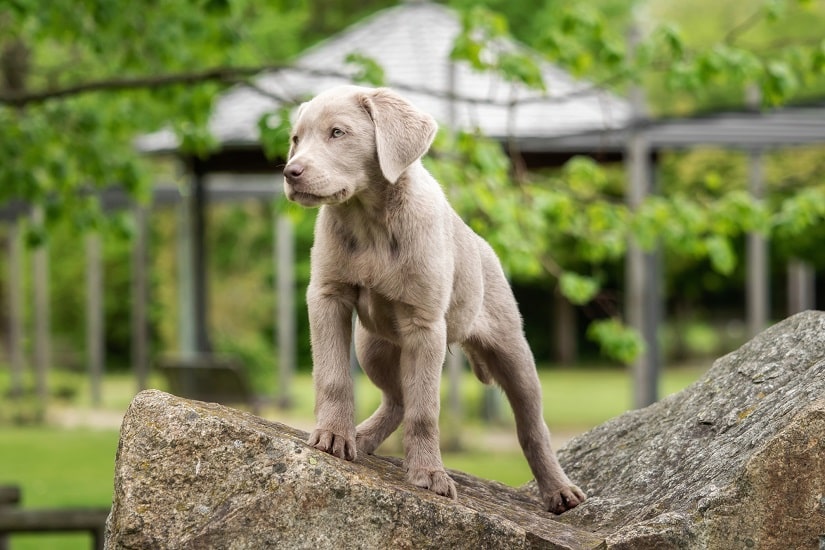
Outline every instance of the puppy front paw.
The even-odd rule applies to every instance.
[[[458,499],[455,484],[446,471],[442,470],[411,469],[407,473],[407,478],[410,483],[414,485],[434,492],[439,495],[448,497],[454,500]]]
[[[577,486],[570,484],[548,493],[542,495],[543,504],[546,510],[557,515],[574,508],[585,501],[587,497]]]
[[[318,428],[312,432],[307,442],[310,446],[328,453],[339,458],[351,461],[355,460],[356,456],[356,443],[354,437],[349,437],[335,433],[329,430]]]

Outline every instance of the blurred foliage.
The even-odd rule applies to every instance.
[[[133,146],[135,136],[164,127],[172,128],[180,140],[182,152],[204,156],[217,146],[206,125],[217,94],[241,78],[232,72],[198,82],[196,70],[283,64],[328,31],[330,25],[345,25],[390,2],[275,1],[262,3],[249,0],[209,0],[124,3],[116,0],[54,0],[47,3],[17,0],[0,4],[0,159],[0,202],[13,198],[49,203],[48,224],[66,216],[82,227],[100,218],[92,197],[76,191],[118,183],[142,200],[147,200],[152,172]],[[194,81],[162,86],[163,76],[192,74]],[[88,83],[113,87],[111,92],[80,93]],[[22,103],[20,96],[43,93],[48,99]],[[122,89],[114,85],[128,78],[137,83]]]
[[[284,213],[290,216],[295,227],[295,278],[299,289],[306,288],[309,278],[309,250],[311,246],[314,213],[281,199],[276,204],[252,201],[216,206],[211,209],[210,225],[214,228],[209,237],[209,250],[213,251],[209,267],[212,284],[210,325],[213,332],[213,344],[216,350],[238,356],[248,368],[251,378],[258,388],[273,388],[276,377],[277,356],[273,351],[275,339],[275,297],[272,290],[275,286],[275,266],[273,258],[273,230],[276,215]],[[295,297],[297,339],[299,350],[299,362],[302,367],[310,367],[309,329],[305,293],[298,291]],[[167,333],[173,332],[177,327],[168,327]],[[167,344],[173,347],[174,340]]]
[[[825,193],[821,173],[805,168],[804,191],[787,193],[787,173],[769,173],[769,196],[756,201],[746,190],[744,155],[714,152],[707,156],[718,161],[691,163],[692,154],[666,154],[662,190],[632,210],[621,201],[622,188],[606,189],[607,171],[590,160],[575,157],[557,174],[516,174],[514,186],[512,169],[494,160],[493,146],[461,135],[450,143],[465,157],[452,168],[440,166],[450,155],[438,155],[431,168],[444,181],[465,187],[451,197],[473,228],[490,239],[514,279],[552,276],[558,280],[560,293],[577,306],[599,298],[606,267],[623,256],[629,238],[648,250],[661,245],[667,258],[675,257],[683,267],[703,264],[725,279],[737,271],[743,236],[752,231],[771,237],[805,261],[816,255],[814,250],[790,243],[814,242],[822,231]],[[772,106],[825,92],[822,28],[825,23],[825,2],[819,0],[718,3],[709,1],[625,3],[606,0],[587,5],[548,1],[537,7],[534,3],[489,1],[465,5],[464,29],[451,55],[481,70],[497,70],[511,80],[542,91],[547,84],[532,77],[533,54],[508,51],[508,55],[522,55],[518,65],[528,68],[528,77],[495,56],[495,46],[512,33],[568,70],[619,90],[638,82],[645,82],[657,113],[688,113],[707,108],[744,104],[747,89],[757,89],[763,106]],[[587,335],[598,341],[607,355],[626,363],[641,350],[637,336],[625,328],[613,306],[602,309],[611,319],[592,322]],[[631,20],[637,24],[641,41],[631,53],[622,36]],[[792,153],[780,152],[758,162],[791,164]],[[670,277],[684,275],[667,263]],[[697,40],[693,30],[701,28],[706,38]],[[508,14],[505,18],[489,8]]]
[[[651,0],[640,10],[649,28],[653,21],[666,21],[670,23],[650,32],[660,36],[659,46],[651,51],[651,62],[660,67],[645,77],[652,105],[658,112],[683,114],[713,108],[742,106],[747,86],[755,85],[760,89],[763,105],[770,105],[821,97],[825,91],[825,41],[821,30],[825,24],[825,3],[821,0],[739,0],[731,2],[720,2],[712,0],[692,0],[688,2],[671,2],[667,0]]]
[[[0,426],[10,425],[15,426],[37,425],[45,422],[47,409],[46,404],[38,396],[35,380],[31,373],[26,373],[22,381],[22,388],[13,388],[7,376],[0,376]],[[64,370],[60,370],[51,374],[48,389],[49,396],[53,402],[67,403],[76,399],[81,390],[83,383],[82,377],[76,373]]]
[[[78,231],[95,230],[104,236],[107,357],[127,361],[130,215],[105,216],[90,190],[119,182],[139,200],[147,201],[158,169],[134,150],[134,137],[166,126],[178,135],[182,154],[207,156],[217,145],[206,127],[215,100],[224,89],[255,74],[237,69],[282,66],[306,47],[391,2],[343,0],[292,1],[213,0],[125,3],[114,0],[7,0],[0,7],[0,202],[28,200],[44,206],[46,225],[28,224],[24,239],[32,247],[47,241],[54,251],[81,251]],[[746,231],[757,231],[771,237],[782,257],[797,257],[822,265],[816,248],[825,236],[825,186],[822,148],[773,152],[765,158],[768,195],[758,202],[746,193],[747,160],[743,154],[706,150],[662,154],[661,193],[632,210],[623,201],[625,173],[576,157],[561,169],[526,174],[515,168],[497,143],[471,133],[441,131],[426,162],[468,224],[492,243],[513,282],[556,286],[572,303],[599,306],[589,333],[613,357],[626,363],[640,349],[638,337],[622,325],[615,272],[631,237],[647,249],[663,245],[670,292],[681,305],[710,288],[722,289],[741,276],[741,242]],[[452,0],[462,14],[462,29],[450,55],[480,70],[498,71],[509,81],[541,92],[554,86],[542,80],[539,64],[545,59],[620,93],[636,82],[644,84],[654,113],[681,114],[723,106],[742,106],[746,88],[757,86],[765,106],[818,96],[825,90],[825,0],[649,1],[598,0],[586,4],[550,0],[537,4],[528,0]],[[283,205],[240,204],[211,210],[212,323],[220,347],[249,356],[251,362],[271,368],[264,355],[273,331],[271,239],[273,215],[285,208],[298,224],[299,286],[305,283],[313,213]],[[166,211],[153,218],[152,330],[159,347],[173,347],[176,338],[173,216]],[[79,363],[82,253],[53,254],[54,323],[75,363]],[[289,105],[259,120],[263,149],[270,159],[282,157],[288,144]],[[365,83],[383,83],[383,69],[367,57],[356,53],[348,59]],[[633,57],[629,55],[624,34],[631,19],[640,23],[643,38]],[[300,342],[306,342],[305,305],[298,299]]]

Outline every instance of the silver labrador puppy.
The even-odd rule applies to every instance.
[[[585,501],[585,494],[567,478],[554,453],[542,414],[541,392],[532,354],[525,339],[518,307],[493,250],[457,216],[440,187],[420,162],[438,130],[435,121],[390,90],[343,86],[326,91],[298,108],[283,184],[287,198],[307,207],[320,206],[311,256],[311,278],[307,295],[311,332],[317,425],[308,444],[343,459],[354,460],[357,452],[370,454],[404,421],[405,470],[410,483],[455,499],[456,486],[443,467],[439,446],[439,387],[447,343],[459,342],[469,359],[475,374],[484,383],[496,382],[505,391],[516,417],[518,439],[536,479],[545,509],[559,514]],[[358,313],[354,336],[358,359],[366,374],[383,392],[382,403],[372,416],[355,427],[353,388],[349,365],[353,309]]]

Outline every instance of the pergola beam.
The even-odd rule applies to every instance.
[[[99,407],[102,402],[102,395],[101,388],[104,369],[104,343],[105,339],[104,314],[104,304],[102,247],[100,234],[96,232],[91,232],[86,235],[85,245],[86,249],[86,356],[90,381],[90,388],[91,402],[94,407]]]
[[[10,392],[13,397],[21,396],[24,391],[24,363],[23,340],[23,290],[22,281],[23,255],[20,234],[20,220],[14,220],[8,225],[7,234],[8,271],[7,276],[8,308],[8,341],[11,371]]]

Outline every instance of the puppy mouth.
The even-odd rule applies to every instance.
[[[344,201],[348,195],[348,191],[343,189],[331,194],[320,194],[298,191],[291,187],[287,190],[287,198],[291,201],[307,207],[318,206],[326,204],[336,204]]]

